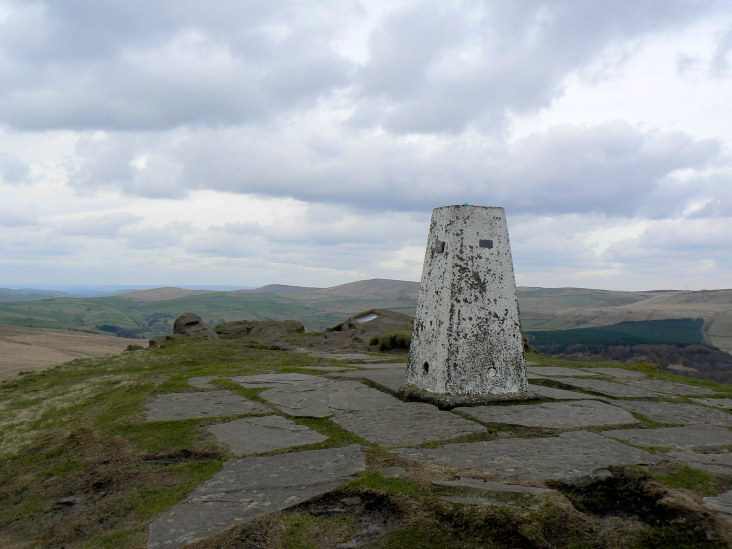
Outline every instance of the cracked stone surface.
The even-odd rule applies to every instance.
[[[699,454],[701,453],[671,451],[664,454],[667,457],[681,463],[711,474],[732,475],[732,453],[724,453],[720,454],[708,453]]]
[[[637,446],[646,447],[656,446],[661,447],[684,448],[699,448],[732,445],[732,431],[723,427],[701,426],[685,426],[683,427],[672,427],[649,429],[631,429],[602,431],[604,436],[620,439]]]
[[[403,386],[405,381],[406,367],[403,368],[377,369],[362,370],[340,374],[340,377],[347,377],[357,379],[367,379],[381,386],[386,388],[395,393]]]
[[[703,500],[703,505],[707,508],[726,517],[728,520],[732,520],[732,490],[730,490],[714,497],[705,497]]]
[[[273,373],[271,374],[263,374],[244,376],[236,376],[229,378],[234,382],[244,387],[252,387],[250,388],[265,387],[284,386],[299,387],[305,384],[317,384],[325,382],[324,378],[317,375],[313,375],[297,373]]]
[[[348,366],[353,367],[372,369],[401,369],[405,371],[407,366],[406,362],[399,362],[397,363],[349,363]]]
[[[527,372],[547,377],[554,376],[560,377],[563,376],[571,377],[578,376],[591,375],[578,368],[573,368],[550,366],[531,366],[527,368]]]
[[[299,417],[327,417],[339,412],[363,410],[368,411],[404,404],[399,399],[355,381],[345,380],[332,380],[320,377],[321,382],[282,386],[264,390],[259,396],[274,405],[283,412],[289,415]]]
[[[332,417],[332,421],[368,441],[383,446],[409,446],[431,441],[448,440],[463,436],[485,432],[486,428],[478,423],[468,420],[446,411],[440,411],[437,407],[430,404],[418,402],[408,402],[397,406],[374,410],[362,410],[337,414]]]
[[[643,373],[622,368],[610,367],[583,367],[582,370],[592,375],[605,375],[613,377],[626,378],[642,378],[646,376]]]
[[[470,443],[456,443],[437,448],[413,448],[396,451],[400,455],[406,458],[443,464],[448,466],[478,469],[493,472],[504,478],[531,479],[574,480],[605,476],[607,467],[614,465],[633,465],[658,463],[660,457],[587,431],[573,431],[562,433],[556,437],[500,439]]]
[[[542,427],[560,429],[599,426],[626,425],[636,425],[640,423],[626,410],[595,400],[570,401],[534,404],[524,405],[496,406],[481,406],[457,408],[452,411],[462,413],[487,423],[518,425],[529,427]]]
[[[571,378],[568,377],[564,378],[551,378],[557,381],[572,386],[614,397],[627,398],[663,397],[668,395],[645,388],[627,385],[599,379],[593,379]]]
[[[288,386],[277,387],[263,391],[259,396],[289,415],[299,417],[332,417],[333,422],[371,442],[386,446],[402,446],[438,440],[447,440],[470,434],[485,432],[485,427],[448,412],[441,411],[435,406],[424,403],[406,403],[393,396],[355,381],[345,380],[325,380],[320,384],[308,384],[296,387]]]
[[[207,429],[221,441],[228,445],[235,454],[252,454],[316,443],[327,439],[327,437],[303,425],[299,425],[288,419],[278,416],[273,415],[257,417],[245,418],[221,424],[212,425]]]
[[[147,548],[178,548],[224,531],[237,524],[242,524],[265,514],[291,507],[328,491],[353,478],[356,473],[365,469],[365,459],[360,446],[354,445],[348,447],[298,452],[271,456],[251,457],[230,460],[223,465],[223,470],[207,481],[183,502],[164,513],[150,524]]]
[[[701,404],[723,408],[730,410],[732,410],[732,398],[694,398],[693,401]]]
[[[628,379],[623,382],[636,387],[670,395],[682,396],[683,395],[707,395],[714,392],[713,390],[677,382],[658,379]]]
[[[615,405],[640,414],[654,421],[665,423],[696,425],[713,425],[732,426],[732,414],[700,405],[685,403],[674,403],[659,401],[618,401],[612,402]]]
[[[540,396],[550,398],[556,400],[596,400],[602,398],[598,396],[594,395],[550,387],[534,384],[529,384],[528,387],[529,392],[533,393]]]
[[[145,414],[145,421],[165,421],[202,418],[207,417],[228,416],[257,413],[268,413],[272,411],[259,403],[251,401],[225,390],[216,390],[212,391],[159,394],[153,401],[148,404]]]
[[[188,381],[191,386],[202,389],[213,389],[216,387],[209,382],[219,378],[219,376],[198,376],[196,377],[191,377]]]

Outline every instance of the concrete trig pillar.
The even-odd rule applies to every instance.
[[[405,385],[400,391],[406,398],[430,401],[444,407],[503,400],[518,400],[532,397],[528,392],[516,288],[504,209],[499,207],[464,206],[437,207],[432,214],[410,351]]]

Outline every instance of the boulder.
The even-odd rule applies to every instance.
[[[373,309],[356,314],[345,321],[337,325],[327,329],[328,332],[352,332],[355,334],[360,334],[373,335],[388,332],[407,332],[411,333],[414,319],[408,315],[394,311],[383,309]]]
[[[197,315],[193,313],[185,313],[176,319],[174,325],[174,334],[182,335],[190,337],[204,338],[209,339],[214,339],[218,338],[216,332],[203,322],[203,320]]]
[[[214,327],[214,330],[219,337],[223,339],[237,339],[245,337],[275,337],[295,333],[300,333],[304,332],[304,325],[300,322],[295,320],[271,321],[255,321],[240,320],[220,324]]]

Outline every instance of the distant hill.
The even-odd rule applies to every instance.
[[[0,303],[10,303],[41,300],[70,295],[64,292],[49,290],[43,290],[27,288],[23,289],[18,289],[0,288]]]
[[[135,337],[145,337],[171,331],[174,319],[185,311],[197,312],[208,324],[234,320],[268,320],[299,319],[309,330],[321,330],[340,323],[357,312],[372,309],[388,309],[414,315],[419,288],[419,282],[379,279],[371,279],[325,288],[278,285],[269,285],[256,289],[217,291],[198,289],[160,288],[141,290],[103,297],[85,298],[60,296],[12,303],[0,303],[0,323],[22,326],[73,329]],[[520,287],[518,291],[522,326],[527,331],[560,330],[613,325],[623,322],[674,319],[703,319],[702,333],[707,343],[732,353],[732,290],[619,292],[593,289]]]

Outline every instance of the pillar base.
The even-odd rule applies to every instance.
[[[472,394],[452,395],[435,393],[427,391],[411,386],[404,386],[399,389],[398,397],[406,401],[417,401],[426,402],[435,405],[440,409],[445,410],[449,410],[456,407],[484,405],[499,402],[523,401],[541,399],[539,395],[526,391],[522,391],[511,393],[487,394],[480,394],[476,395]]]

